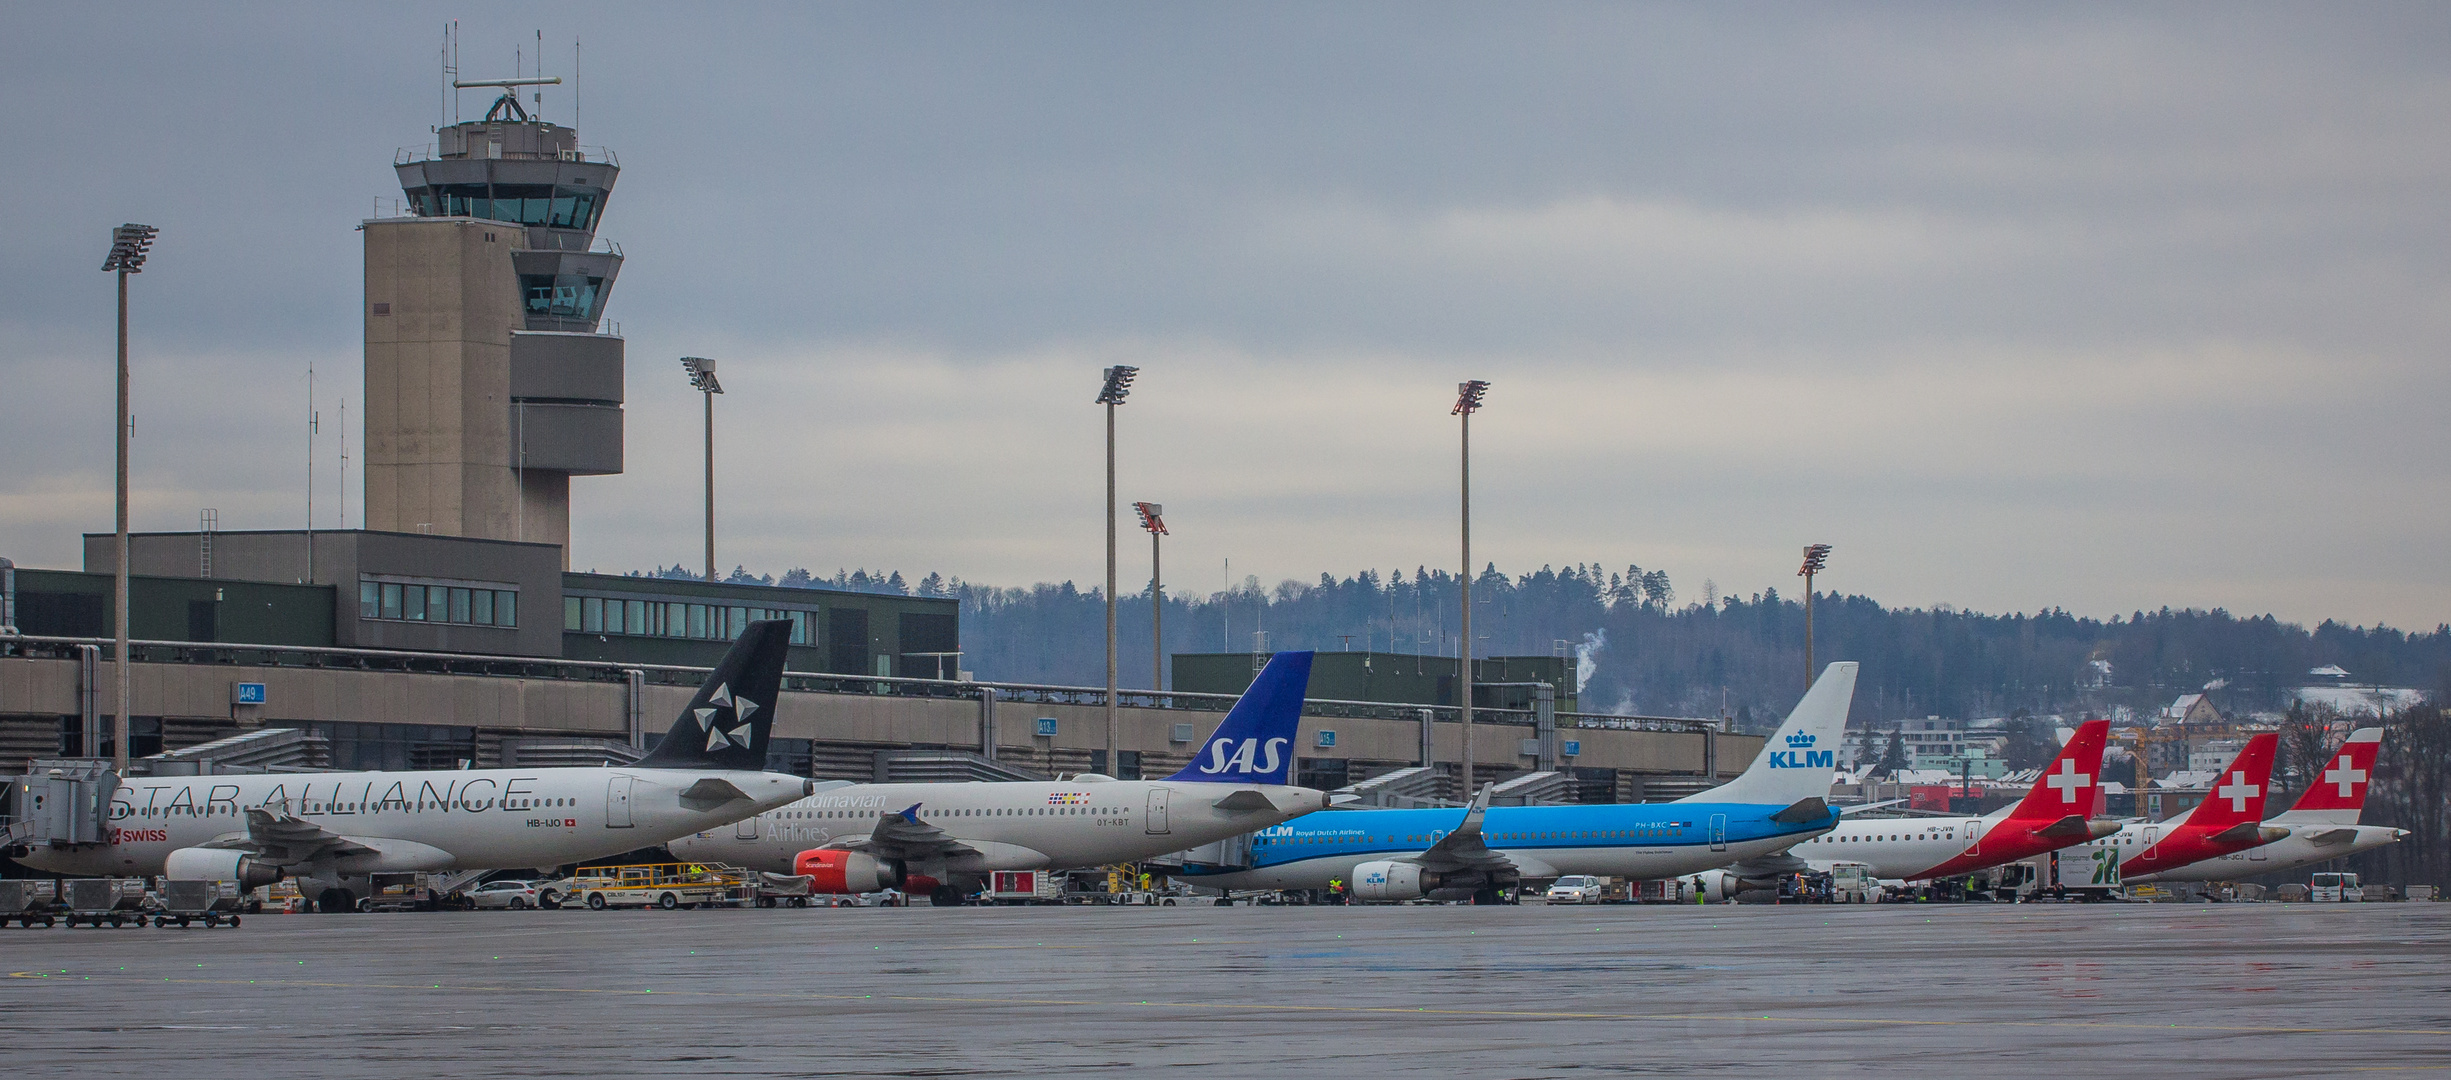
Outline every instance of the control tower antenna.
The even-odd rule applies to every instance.
[[[485,122],[512,121],[528,122],[533,119],[517,98],[517,88],[525,86],[557,85],[562,82],[561,77],[552,77],[493,80],[453,80],[453,89],[478,88],[501,88],[504,92],[489,109],[485,117]]]

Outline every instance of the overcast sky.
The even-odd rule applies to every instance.
[[[2447,291],[2451,278],[2451,10],[2434,5],[2057,7],[1634,5],[862,5],[700,8],[265,4],[146,7],[12,3],[0,8],[0,193],[0,553],[28,566],[76,566],[76,533],[111,528],[111,278],[96,271],[112,224],[149,221],[164,235],[136,290],[136,528],[191,530],[206,505],[230,528],[293,528],[304,519],[306,366],[316,365],[318,525],[339,523],[338,408],[348,398],[352,458],[360,447],[361,221],[399,193],[389,163],[441,119],[440,28],[458,17],[464,77],[507,77],[544,35],[544,74],[569,76],[580,36],[583,82],[546,91],[544,115],[619,153],[623,172],[600,229],[629,255],[607,311],[629,338],[628,473],[574,481],[574,565],[611,571],[698,560],[698,406],[673,358],[719,358],[719,559],[761,571],[869,566],[1011,584],[1102,576],[1100,367],[1144,368],[1121,421],[1123,496],[1167,505],[1169,582],[1207,592],[1235,579],[1455,564],[1456,381],[1494,383],[1475,429],[1475,558],[1515,572],[1576,560],[1667,569],[1682,592],[1789,590],[1802,543],[1837,545],[1824,585],[1893,603],[2108,614],[2172,605],[2427,628],[2451,618]],[[1145,544],[1132,535],[1124,580],[1146,580]],[[347,476],[349,524],[361,520],[356,460]]]

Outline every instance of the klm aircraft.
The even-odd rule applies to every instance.
[[[1857,673],[1856,663],[1829,664],[1749,769],[1721,786],[1672,803],[1491,808],[1485,787],[1465,810],[1365,810],[1317,812],[1253,834],[1245,865],[1186,864],[1185,879],[1203,887],[1227,890],[1322,889],[1338,878],[1350,883],[1356,899],[1391,901],[1415,899],[1491,901],[1523,880],[1584,873],[1654,881],[1732,866],[1749,880],[1803,867],[1786,849],[1833,828],[1839,819],[1826,802]]]

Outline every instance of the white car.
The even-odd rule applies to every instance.
[[[481,884],[467,891],[466,895],[472,907],[477,909],[502,908],[520,910],[539,906],[540,894],[535,882],[515,880],[500,880]]]
[[[1557,879],[1544,894],[1544,902],[1548,904],[1572,903],[1577,904],[1596,904],[1602,901],[1602,881],[1599,877],[1583,875],[1569,875]]]

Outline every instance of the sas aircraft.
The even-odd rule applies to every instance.
[[[653,752],[629,766],[410,772],[354,772],[125,778],[110,794],[107,844],[33,847],[15,858],[47,873],[235,880],[250,888],[293,877],[321,911],[346,911],[369,892],[371,874],[481,868],[552,867],[651,846],[801,798],[814,787],[806,778],[765,771],[767,748],[790,632],[788,621],[753,621],[730,649]]]
[[[2383,731],[2379,726],[2355,730],[2292,809],[2264,822],[2264,830],[2286,829],[2286,838],[2241,851],[2233,851],[2185,865],[2134,873],[2123,879],[2130,883],[2182,881],[2230,881],[2293,870],[2399,842],[2408,835],[2407,830],[2358,824]]]
[[[1725,784],[1672,803],[1492,808],[1486,786],[1465,810],[1352,810],[1315,814],[1259,832],[1250,842],[1248,865],[1220,866],[1187,862],[1183,880],[1215,890],[1324,889],[1336,878],[1350,882],[1356,899],[1396,901],[1421,898],[1490,902],[1523,880],[1582,873],[1648,879],[1673,877],[1739,862],[1752,865],[1831,828],[1838,819],[1826,803],[1857,672],[1856,663],[1830,664],[1746,771]]]
[[[2100,767],[2110,726],[2107,720],[2091,720],[2080,725],[2056,758],[2018,803],[1980,818],[1922,817],[1850,820],[1797,846],[1793,852],[1818,871],[1843,862],[1866,865],[1879,880],[1917,881],[1953,877],[2111,835],[2121,827],[2115,822],[2090,817],[2098,801]]]
[[[818,893],[860,893],[895,887],[928,894],[936,905],[961,905],[995,870],[1072,869],[1140,860],[1276,824],[1329,805],[1326,792],[1290,784],[1297,730],[1314,653],[1281,651],[1273,656],[1184,769],[1162,780],[1129,781],[1085,773],[1066,781],[843,784],[725,828],[699,832],[668,845],[675,857],[813,876]]]

